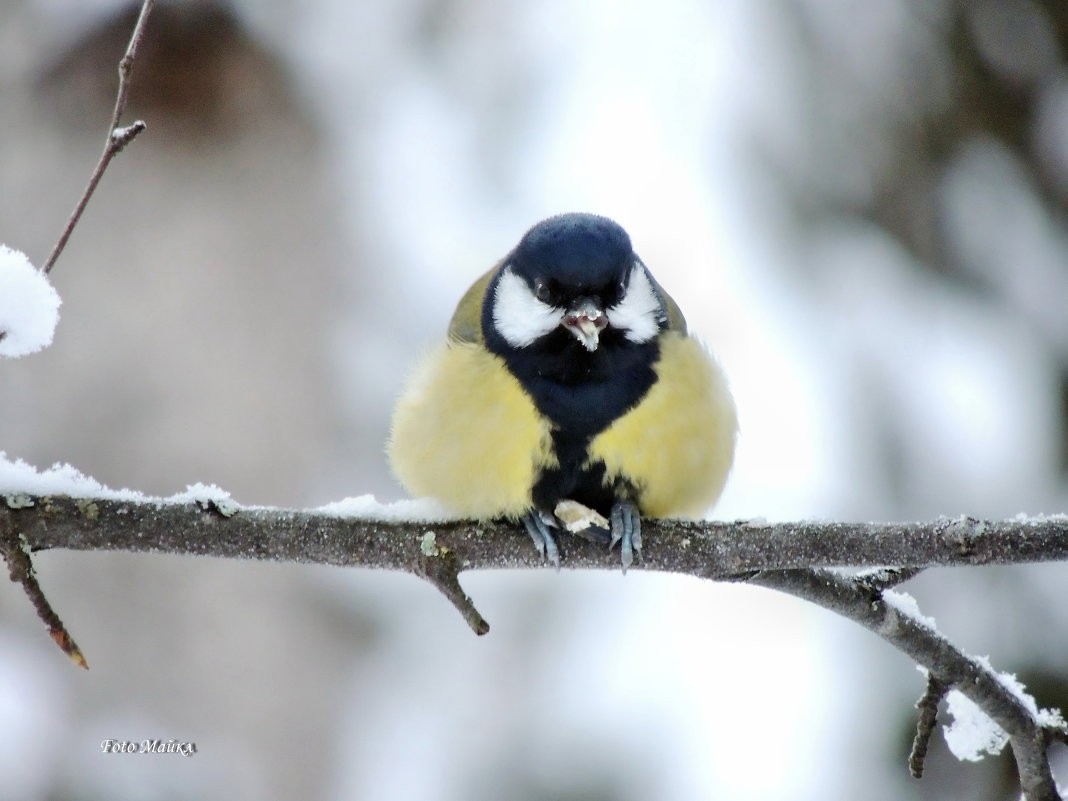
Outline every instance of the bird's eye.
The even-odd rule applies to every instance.
[[[547,285],[542,282],[537,282],[535,285],[535,297],[540,301],[544,303],[549,303],[551,298],[551,293]]]

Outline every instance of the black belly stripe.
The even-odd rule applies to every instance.
[[[568,333],[561,331],[545,338],[553,342],[560,336],[565,340],[559,349],[543,350],[535,346],[501,354],[510,370],[533,400],[538,410],[562,430],[592,438],[637,404],[658,379],[654,367],[660,355],[658,340],[638,345],[621,340],[615,331],[596,352],[588,352]]]
[[[607,516],[615,499],[614,491],[604,485],[605,465],[600,461],[586,465],[589,437],[570,435],[557,429],[552,434],[554,451],[560,466],[543,470],[532,489],[532,499],[535,507],[552,512],[559,501],[566,499],[574,500],[598,511]]]
[[[637,487],[625,478],[619,478],[607,485],[605,477],[606,466],[602,460],[588,462],[588,449],[592,436],[568,432],[558,428],[552,431],[552,445],[559,466],[542,470],[532,489],[532,501],[536,508],[551,512],[561,500],[568,499],[576,501],[608,517],[616,500],[626,499],[637,501]]]
[[[635,500],[634,487],[624,479],[605,487],[605,466],[602,461],[587,465],[588,449],[591,440],[640,402],[658,379],[654,368],[660,354],[658,338],[640,344],[627,341],[621,332],[610,327],[602,333],[600,345],[596,351],[587,351],[568,331],[558,329],[529,347],[515,348],[508,345],[492,327],[487,328],[485,316],[483,326],[487,347],[503,358],[509,370],[528,394],[540,413],[552,423],[552,444],[558,466],[542,470],[531,490],[532,502],[537,509],[552,512],[559,501],[571,498],[607,516],[616,500],[623,498]]]

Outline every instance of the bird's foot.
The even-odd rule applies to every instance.
[[[620,542],[622,570],[624,574],[633,562],[635,557],[640,557],[642,543],[640,513],[635,503],[624,500],[615,502],[611,510],[610,516],[611,536],[610,549]]]
[[[523,515],[523,523],[539,554],[554,566],[555,570],[560,571],[560,556],[556,541],[551,529],[557,527],[557,523],[553,515],[539,510],[532,510]]]

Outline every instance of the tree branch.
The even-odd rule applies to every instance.
[[[69,218],[58,240],[42,268],[44,273],[49,273],[64,248],[110,162],[128,144],[145,129],[146,125],[141,119],[124,128],[118,127],[128,99],[132,69],[138,49],[143,37],[148,17],[155,0],[144,0],[143,4],[125,53],[118,65],[119,83],[116,100],[108,128],[104,149],[82,195]]]
[[[973,701],[1008,734],[1026,797],[1032,801],[1052,801],[1058,798],[1046,753],[1050,742],[1068,737],[1060,727],[1044,726],[1023,700],[987,666],[958,650],[922,619],[887,601],[884,592],[930,566],[996,564],[1068,560],[1068,518],[1060,517],[988,522],[967,518],[920,523],[731,523],[643,520],[643,558],[631,568],[679,573],[710,579],[743,581],[792,594],[856,621],[923,665],[931,678],[913,756],[914,771],[934,724],[933,712],[943,691],[954,687]],[[125,500],[20,494],[8,497],[0,513],[31,549],[112,550],[213,556],[390,569],[412,573],[435,584],[479,634],[489,628],[459,584],[458,573],[466,570],[545,567],[519,526],[502,522],[385,522],[320,512],[240,506],[222,496],[181,502],[158,499]],[[561,534],[560,541],[564,568],[619,569],[618,556],[597,543]],[[827,567],[873,567],[855,576],[832,572]]]
[[[457,557],[461,570],[543,566],[534,551],[525,545],[520,528],[504,522],[385,522],[306,511],[201,502],[173,503],[150,498],[142,501],[22,494],[14,515],[32,549],[114,550],[160,552],[384,568],[414,572],[424,533],[433,529],[438,544]],[[1068,561],[1068,516],[1001,521],[960,518],[914,523],[774,523],[643,520],[643,553],[635,569],[682,573],[710,579],[734,579],[747,571],[816,567],[878,567],[888,565],[923,567]],[[566,567],[618,569],[618,555],[612,557],[604,547],[575,536],[560,536]],[[896,570],[862,574],[857,578],[875,594],[915,573]]]

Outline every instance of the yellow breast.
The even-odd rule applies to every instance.
[[[418,366],[395,409],[388,451],[394,473],[413,496],[433,496],[459,514],[481,519],[503,516],[518,517],[531,507],[531,489],[541,469],[556,464],[548,425],[501,359],[475,343],[452,342],[433,351]]]
[[[661,356],[655,368],[659,379],[642,400],[592,441],[589,451],[591,461],[603,460],[606,467],[606,482],[623,476],[637,488],[639,509],[643,515],[653,517],[701,516],[720,495],[733,459],[737,422],[734,404],[721,369],[699,342],[680,333],[667,332],[661,335]]]

